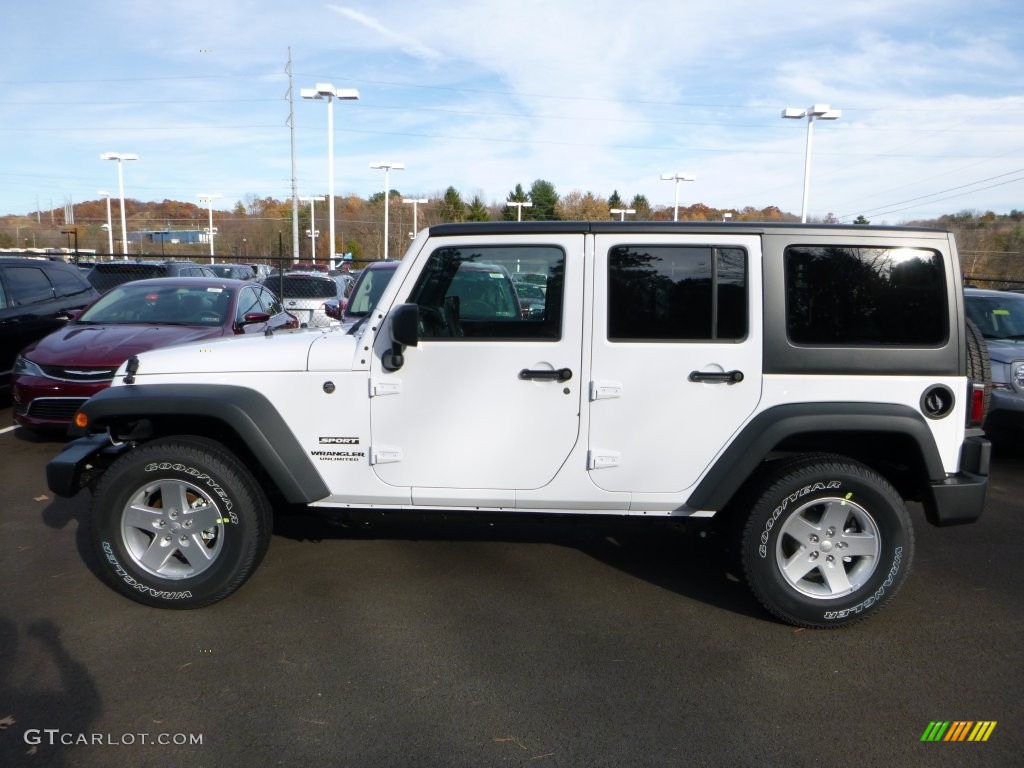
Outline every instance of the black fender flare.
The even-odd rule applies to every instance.
[[[757,415],[745,426],[715,462],[688,498],[686,506],[693,510],[720,511],[772,451],[787,438],[809,433],[866,432],[899,434],[909,436],[918,447],[930,482],[940,482],[945,476],[945,470],[933,436],[924,417],[917,411],[905,405],[876,403],[823,402],[788,404],[773,407]]]
[[[281,415],[268,398],[258,391],[240,386],[212,384],[139,384],[108,388],[90,398],[79,410],[87,416],[89,425],[85,430],[71,428],[71,435],[96,431],[116,421],[160,417],[196,416],[226,424],[238,435],[289,503],[304,504],[324,498],[330,493],[325,482]]]

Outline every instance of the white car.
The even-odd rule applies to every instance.
[[[334,322],[327,312],[327,302],[339,301],[343,298],[341,287],[336,280],[325,273],[306,271],[292,271],[281,274],[272,275],[260,282],[280,298],[287,311],[298,318],[301,325],[308,327],[328,327]]]

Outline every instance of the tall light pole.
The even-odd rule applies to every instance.
[[[211,195],[207,194],[198,195],[200,202],[207,202],[209,213],[209,232],[210,254],[210,264],[214,263],[215,250],[214,247],[214,239],[215,233],[213,225],[213,211],[212,207],[214,198],[220,198],[220,194]]]
[[[359,100],[359,93],[357,89],[339,89],[329,83],[317,83],[314,88],[303,88],[300,92],[303,99],[322,100],[326,99],[327,103],[328,125],[328,185],[329,211],[329,262],[333,262],[336,250],[335,236],[334,187],[334,153],[333,100]]]
[[[413,230],[410,237],[415,237],[415,235],[418,231],[418,225],[417,212],[418,204],[426,204],[429,200],[425,198],[403,198],[402,202],[405,204],[411,204],[413,207]]]
[[[613,208],[609,210],[611,214],[620,214],[620,221],[624,221],[625,214],[631,214],[631,215],[636,213],[635,209],[625,208],[626,209]]]
[[[807,118],[807,127],[805,161],[803,195],[801,222],[806,224],[808,212],[808,208],[813,126],[815,118],[823,120],[834,120],[841,117],[841,110],[831,109],[829,105],[817,104],[805,110],[797,108],[787,108],[783,110],[782,117],[789,119],[800,119]]]
[[[310,230],[311,234],[311,259],[314,266],[316,262],[316,254],[315,247],[317,231],[315,227],[315,202],[322,201],[326,199],[322,196],[311,196],[307,197],[299,197],[300,201],[306,202],[310,202],[311,224]],[[328,263],[329,268],[334,267],[330,259]]]
[[[522,222],[522,208],[526,207],[527,208],[532,207],[532,202],[512,201],[506,202],[506,206],[511,207],[517,207],[517,222]]]
[[[676,172],[674,173],[663,173],[660,178],[663,180],[674,180],[675,193],[674,196],[674,216],[673,221],[678,221],[679,199],[679,181],[695,181],[696,177],[692,175]]]
[[[122,238],[122,251],[124,256],[128,256],[128,243],[126,227],[126,220],[124,194],[124,187],[122,166],[124,161],[132,161],[138,159],[138,155],[129,153],[106,152],[100,155],[100,159],[105,160],[117,160],[120,206],[120,211]]]
[[[390,196],[389,177],[390,170],[405,170],[404,164],[391,161],[380,161],[369,165],[370,169],[382,169],[385,171],[384,192],[384,260],[388,260],[389,212],[389,200]]]
[[[110,193],[102,190],[97,193],[106,198],[106,215],[107,221],[106,226],[108,234],[108,253],[112,259],[113,251],[113,240],[112,227],[111,212]]]

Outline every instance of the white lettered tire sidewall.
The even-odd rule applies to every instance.
[[[763,490],[748,516],[741,547],[742,564],[748,585],[765,608],[783,621],[803,627],[832,628],[854,623],[876,612],[895,595],[910,569],[914,547],[912,521],[900,496],[885,479],[866,466],[838,456],[814,456],[783,462],[765,478]],[[849,534],[855,546],[873,550],[871,555],[854,557],[844,566],[841,548],[831,549],[840,538],[834,536],[827,545],[809,543],[825,539],[825,531],[818,535],[806,518],[830,508],[854,521]],[[850,571],[851,592],[832,594],[825,578],[825,557],[834,558],[830,568],[841,567]],[[792,556],[796,574],[810,567],[810,577],[821,582],[802,582],[783,573],[782,563],[787,562]],[[794,533],[807,534],[798,551],[794,551],[797,542]],[[820,565],[810,558],[822,558]]]
[[[193,608],[208,605],[230,595],[248,579],[264,555],[272,532],[271,511],[267,498],[246,467],[220,444],[200,437],[176,437],[157,440],[136,448],[119,458],[103,475],[92,496],[90,533],[104,578],[120,592],[141,603],[164,608]],[[163,494],[176,494],[199,509],[193,509],[184,504],[163,503]],[[166,559],[166,563],[147,567],[150,555]],[[157,552],[157,538],[167,536],[164,552]],[[153,506],[139,500],[155,498]],[[196,521],[186,519],[197,511]],[[183,515],[176,507],[185,507]],[[154,489],[164,489],[154,496]],[[195,555],[202,546],[202,556]]]

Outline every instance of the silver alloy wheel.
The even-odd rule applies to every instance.
[[[221,510],[212,497],[193,484],[179,480],[164,479],[142,487],[133,495],[123,512],[121,520],[121,534],[127,553],[138,567],[158,577],[174,580],[194,577],[202,573],[215,562],[222,549],[224,534]]]
[[[881,543],[878,526],[868,511],[855,502],[841,498],[820,498],[805,504],[792,513],[782,525],[775,547],[776,564],[787,583],[801,594],[818,599],[832,599],[851,594],[865,584],[878,566]]]

